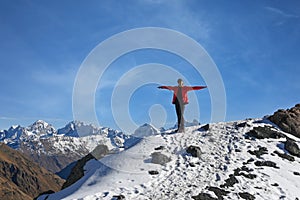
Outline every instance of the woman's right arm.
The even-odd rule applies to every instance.
[[[172,86],[160,86],[157,88],[162,89],[174,90],[174,87]]]

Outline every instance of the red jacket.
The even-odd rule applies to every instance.
[[[193,86],[195,87],[187,86],[183,86],[181,90],[182,92],[183,102],[184,104],[188,104],[189,103],[188,100],[187,92],[193,90],[198,90],[206,88],[206,86]],[[172,102],[174,105],[177,97],[178,86],[160,86],[157,88],[164,89],[172,90],[174,93],[172,101]]]

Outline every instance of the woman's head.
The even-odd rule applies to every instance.
[[[182,79],[180,78],[177,80],[178,86],[183,86],[184,83]]]

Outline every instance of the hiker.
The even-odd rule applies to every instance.
[[[177,132],[184,132],[184,113],[185,105],[189,103],[188,100],[187,92],[193,90],[198,90],[206,88],[206,86],[192,86],[194,87],[188,86],[184,86],[184,84],[183,80],[179,78],[177,81],[178,82],[178,86],[160,86],[157,88],[161,89],[165,89],[172,90],[174,93],[172,101],[172,104],[175,104],[176,114],[177,114],[178,128],[176,131]]]

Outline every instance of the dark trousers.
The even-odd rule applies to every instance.
[[[185,106],[184,104],[177,101],[175,103],[175,107],[177,116],[178,124],[178,128],[179,130],[183,130],[184,128],[184,112]]]

